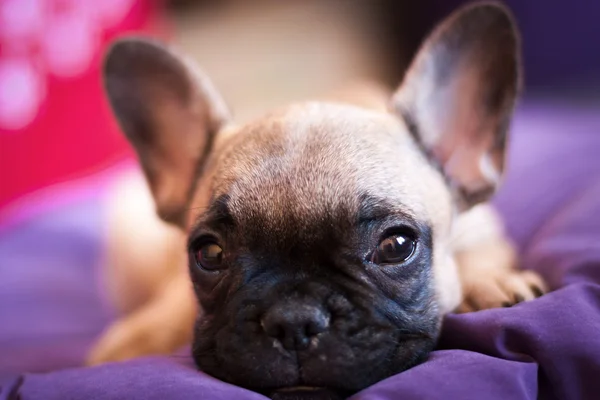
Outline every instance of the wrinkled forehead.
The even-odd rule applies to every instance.
[[[213,199],[227,195],[229,211],[238,219],[249,219],[260,215],[265,222],[292,218],[305,221],[341,212],[354,215],[368,202],[379,199],[396,210],[419,220],[431,220],[428,198],[440,191],[441,178],[420,151],[402,120],[391,115],[343,105],[316,103],[310,103],[290,107],[241,128],[233,144],[220,157],[213,181]]]

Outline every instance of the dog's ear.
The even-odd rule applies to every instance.
[[[392,99],[392,108],[402,115],[412,132],[425,150],[442,168],[457,193],[462,207],[468,207],[488,199],[495,190],[504,167],[504,158],[509,122],[521,84],[520,38],[511,14],[504,6],[491,2],[482,2],[470,5],[456,11],[438,26],[424,43],[408,71],[402,84]]]
[[[214,135],[229,119],[229,113],[225,104],[208,79],[186,59],[158,43],[143,39],[125,38],[114,43],[107,54],[103,71],[106,90],[113,110],[125,135],[135,148],[153,194],[159,216],[167,222],[183,225],[197,176],[211,148]]]

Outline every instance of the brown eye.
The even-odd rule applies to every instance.
[[[214,243],[207,243],[200,246],[195,252],[195,257],[197,265],[202,268],[206,270],[213,271],[223,269],[223,263],[222,256],[223,252],[222,248],[218,245]]]
[[[403,262],[410,258],[414,252],[416,245],[415,241],[408,236],[397,234],[388,237],[382,240],[378,246],[372,254],[371,261],[376,264],[398,264]]]

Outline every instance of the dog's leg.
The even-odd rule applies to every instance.
[[[531,271],[523,271],[516,268],[516,253],[511,243],[504,234],[501,220],[490,205],[479,205],[458,218],[454,235],[453,244],[461,281],[463,293],[463,300],[458,309],[460,313],[498,307],[507,307],[523,301],[530,300],[540,296],[546,291],[546,287],[539,275]]]
[[[90,364],[121,360],[148,354],[170,353],[190,339],[195,311],[195,302],[188,274],[185,247],[185,234],[180,230],[160,220],[156,214],[152,198],[143,176],[134,170],[121,175],[111,190],[108,205],[108,221],[106,259],[104,270],[104,287],[111,302],[123,316],[106,330],[87,358]]]
[[[156,213],[153,199],[145,179],[138,169],[122,172],[109,190],[107,204],[105,255],[103,270],[103,288],[112,304],[122,315],[129,314],[149,301],[160,289],[162,285],[182,268],[186,270],[185,247],[186,236],[183,231],[160,220]]]
[[[136,311],[112,324],[92,350],[87,360],[87,365],[94,365],[110,361],[119,361],[152,354],[169,354],[186,344],[191,342],[194,320],[197,313],[197,308],[188,274],[183,272],[174,276],[150,301]]]

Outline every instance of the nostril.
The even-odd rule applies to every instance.
[[[315,318],[315,319],[308,322],[305,327],[305,332],[306,336],[311,337],[323,332],[328,329],[329,323],[329,318],[324,314],[322,313]]]
[[[281,325],[276,323],[273,323],[269,320],[265,318],[261,319],[261,325],[264,331],[267,335],[276,339],[282,339],[284,335],[284,331],[282,326]]]
[[[317,334],[311,324],[307,324],[306,326],[305,324],[303,335],[305,338],[309,338],[316,335]]]

